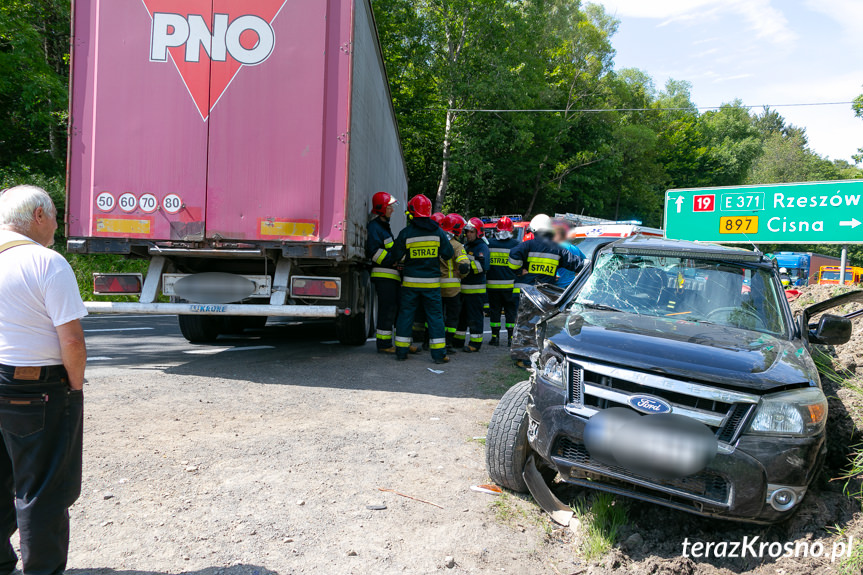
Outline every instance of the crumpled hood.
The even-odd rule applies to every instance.
[[[817,368],[800,340],[790,341],[759,332],[719,325],[625,313],[584,309],[549,320],[546,335],[567,354],[609,364],[712,384],[721,384],[743,389],[765,391],[790,384],[813,383],[818,381]]]

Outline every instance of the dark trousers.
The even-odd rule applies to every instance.
[[[445,333],[442,309],[441,292],[438,286],[430,288],[417,288],[401,286],[400,306],[396,328],[396,353],[398,358],[406,357],[412,341],[414,317],[418,309],[422,308],[425,313],[425,320],[428,325],[431,354],[433,359],[442,359],[445,355]]]
[[[377,299],[376,340],[377,349],[385,349],[393,347],[393,330],[396,320],[398,309],[400,283],[395,280],[379,278],[374,278],[373,281]]]
[[[11,369],[0,367],[0,431],[5,449],[0,450],[0,573],[12,572],[18,560],[8,539],[17,528],[20,536],[23,571],[28,575],[53,575],[63,573],[66,565],[69,542],[69,508],[80,495],[82,471],[82,442],[83,392],[70,390],[62,367],[43,368],[43,374],[38,381],[15,379]]]
[[[460,293],[450,297],[443,297],[442,299],[444,314],[444,320],[446,335],[446,344],[450,347],[455,347],[454,339],[457,332],[461,308],[461,295]],[[463,339],[461,343],[463,346]]]
[[[512,289],[488,289],[490,309],[489,313],[492,335],[495,337],[499,336],[501,325],[501,313],[503,312],[505,320],[505,326],[510,338],[515,324],[517,307],[515,298]]]
[[[455,337],[456,345],[463,344],[467,338],[467,332],[470,331],[469,345],[478,350],[481,348],[483,338],[484,318],[483,307],[486,294],[482,293],[476,294],[466,294],[462,293],[462,304],[459,321]]]

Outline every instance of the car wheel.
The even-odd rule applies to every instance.
[[[528,380],[516,384],[505,393],[496,407],[489,424],[486,442],[486,462],[488,474],[495,483],[519,493],[527,493],[528,489],[523,477],[523,472],[530,450],[527,438],[528,420],[527,407],[530,384]]]

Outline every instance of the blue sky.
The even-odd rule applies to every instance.
[[[739,98],[747,105],[850,101],[863,92],[863,0],[597,0],[621,22],[613,43],[616,50],[615,65],[616,69],[634,67],[651,74],[658,89],[663,87],[668,78],[692,82],[692,100],[699,106],[713,106]],[[848,160],[863,143],[863,119],[855,118],[849,105],[775,108],[791,123],[806,128],[811,148],[823,156]]]

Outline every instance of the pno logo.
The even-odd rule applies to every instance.
[[[150,15],[151,25],[149,59],[153,62],[167,62],[169,58],[173,61],[203,120],[207,120],[210,112],[241,68],[260,64],[268,59],[274,49],[276,38],[271,24],[287,0],[142,0]]]

